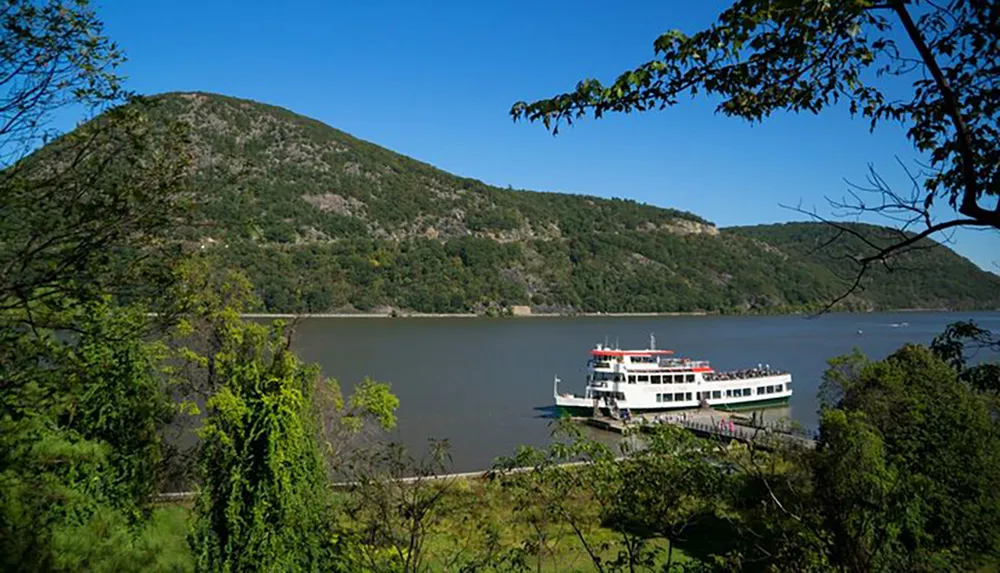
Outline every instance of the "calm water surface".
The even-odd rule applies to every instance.
[[[711,360],[716,369],[740,368],[763,363],[792,372],[794,393],[788,408],[769,415],[787,415],[811,428],[817,424],[816,394],[827,359],[858,348],[871,358],[881,358],[907,342],[927,343],[951,321],[974,319],[987,329],[1000,330],[1000,313],[910,313],[836,314],[813,319],[794,316],[764,317],[550,318],[514,319],[310,319],[298,324],[295,344],[304,360],[321,364],[324,374],[338,379],[346,391],[366,375],[390,384],[401,401],[395,438],[415,450],[422,448],[428,438],[447,438],[450,442],[455,472],[488,468],[497,456],[511,454],[519,444],[544,445],[549,437],[550,414],[543,408],[551,405],[553,376],[561,377],[561,391],[583,391],[587,353],[596,342],[618,342],[622,348],[646,348],[650,333],[655,333],[658,348],[672,348],[678,355]]]

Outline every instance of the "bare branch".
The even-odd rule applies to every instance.
[[[896,0],[892,5],[910,39],[919,53],[926,67],[932,75],[945,103],[945,111],[953,124],[958,141],[964,190],[959,208],[960,213],[969,217],[978,224],[991,226],[1000,229],[1000,212],[986,210],[978,205],[980,189],[978,185],[974,167],[975,155],[971,134],[961,111],[961,107],[957,98],[930,48],[927,44],[908,11],[904,1]]]

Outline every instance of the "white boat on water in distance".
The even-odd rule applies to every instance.
[[[601,413],[616,415],[624,409],[633,413],[691,408],[707,405],[719,409],[735,409],[773,407],[785,404],[792,394],[791,375],[764,364],[732,371],[715,371],[707,361],[675,357],[673,351],[655,349],[655,340],[651,335],[650,348],[639,350],[622,350],[598,343],[591,351],[587,366],[587,383],[583,395],[559,392],[559,378],[555,379],[553,392],[557,408],[573,415],[590,415]]]

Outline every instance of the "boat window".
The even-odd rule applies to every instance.
[[[651,380],[650,379],[651,383],[656,384],[660,384],[661,382],[661,376],[659,375],[652,375],[650,376]]]
[[[593,375],[593,379],[596,381],[620,381],[622,375],[620,374],[605,372],[595,372]]]
[[[692,394],[689,392],[687,392],[686,395],[686,400],[690,401],[692,399],[691,396]]]
[[[733,393],[731,389],[728,389],[724,392],[726,392],[726,396],[727,398],[732,397]]]
[[[680,393],[675,393],[674,396],[675,401],[683,401],[684,399],[684,393],[682,393],[678,392]]]
[[[686,377],[686,381],[689,382],[693,382],[695,381],[695,377],[694,374],[687,374]]]
[[[656,402],[662,402],[662,394],[658,394],[660,393],[656,394]]]
[[[701,392],[696,392],[695,394],[695,398],[696,400],[700,400],[701,398]]]
[[[764,392],[764,387],[757,387],[756,390],[756,394],[759,395],[763,394]]]
[[[649,382],[649,376],[647,375],[638,375],[637,380],[639,382]]]
[[[785,386],[785,390],[787,391],[791,391],[791,383],[786,383]]]
[[[662,401],[667,402],[672,402],[673,400],[673,395],[668,393],[663,395],[664,400]]]
[[[712,391],[712,397],[713,399],[717,399],[721,398],[721,391]]]
[[[616,398],[622,400],[624,400],[625,396],[623,392],[616,392]]]
[[[628,383],[635,383],[635,376],[633,375],[629,375],[628,378]]]

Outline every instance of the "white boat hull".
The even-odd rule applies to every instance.
[[[613,400],[618,409],[636,412],[661,411],[696,408],[701,406],[702,396],[709,406],[720,409],[738,409],[779,405],[788,401],[792,394],[790,374],[692,384],[638,384],[616,383],[607,385],[605,392],[609,392],[618,397]],[[578,414],[588,414],[594,411],[595,398],[564,393],[556,391],[554,397],[556,407]],[[607,413],[611,408],[611,401],[601,397],[597,399],[597,407]],[[663,399],[669,394],[670,401]]]

